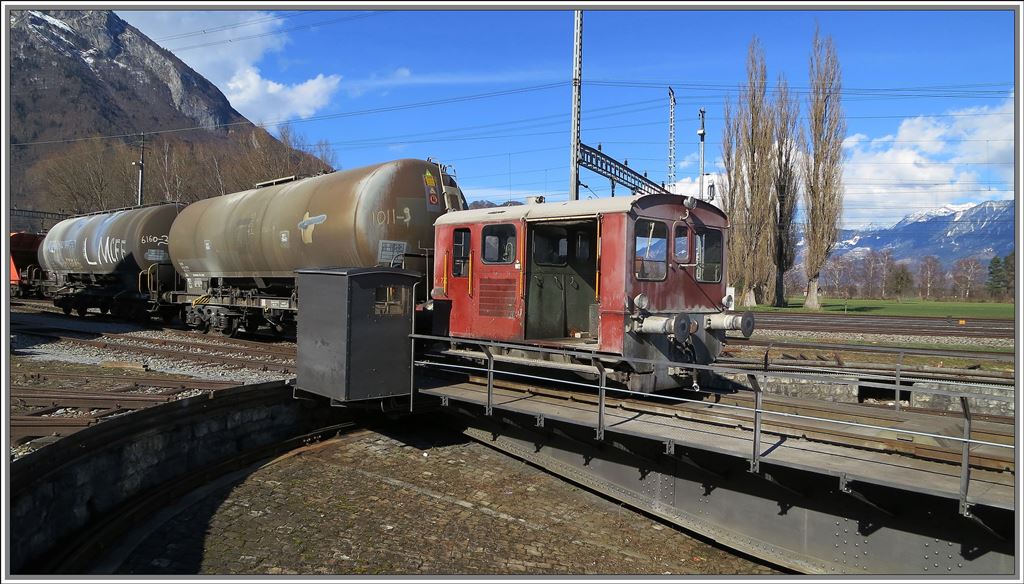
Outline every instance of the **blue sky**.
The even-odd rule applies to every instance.
[[[1013,198],[1013,13],[1009,11],[712,11],[679,9],[668,11],[585,11],[582,138],[661,182],[667,177],[668,85],[677,94],[677,192],[694,192],[697,173],[697,108],[707,108],[706,172],[714,172],[720,155],[722,103],[743,79],[748,43],[755,34],[764,45],[770,80],[783,73],[798,92],[807,86],[807,60],[815,25],[834,39],[842,65],[848,123],[845,226],[892,223],[906,214],[942,205]],[[568,153],[573,16],[571,11],[346,11],[268,12],[124,12],[117,13],[215,83],[239,111],[257,123],[287,120],[311,142],[323,139],[335,145],[338,167],[349,168],[400,157],[435,158],[454,165],[467,196],[501,201],[536,194],[563,199],[568,189]],[[582,171],[583,196],[608,196],[607,180]]]

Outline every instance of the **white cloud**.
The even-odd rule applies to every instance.
[[[854,148],[866,141],[869,137],[866,135],[861,133],[857,133],[847,137],[843,140],[842,147],[846,149]]]
[[[118,15],[179,58],[218,87],[236,109],[252,121],[276,121],[296,116],[304,118],[311,116],[329,104],[341,81],[340,75],[321,73],[310,79],[292,84],[282,83],[263,77],[258,65],[267,54],[281,52],[289,42],[287,34],[270,34],[280,29],[287,21],[265,12],[221,11],[202,12],[186,11],[117,11]],[[181,35],[195,31],[207,32],[186,37]]]
[[[1012,112],[1012,100],[1007,100],[999,105],[970,108],[948,112],[949,116],[920,116],[903,120],[896,134],[873,139],[859,133],[844,140],[847,157],[843,175],[846,192],[844,206],[844,227],[891,224],[913,212],[945,205],[999,199],[1012,199],[1013,151],[1012,117],[997,114]]]
[[[680,160],[677,164],[677,169],[686,169],[698,163],[699,161],[699,152],[691,152]]]
[[[338,75],[325,76],[321,74],[300,84],[286,85],[263,78],[257,68],[249,67],[238,72],[226,85],[226,93],[236,109],[245,113],[250,120],[260,123],[269,123],[295,117],[308,118],[329,103],[330,97],[336,90],[341,79]]]
[[[675,194],[690,196],[698,196],[700,190],[699,177],[696,175],[684,177],[671,184],[666,187],[669,191]],[[704,194],[706,200],[711,185],[721,184],[722,180],[721,175],[717,173],[710,173],[705,177]],[[720,197],[716,193],[713,203],[718,205],[720,201]]]

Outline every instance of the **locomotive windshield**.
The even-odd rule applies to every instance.
[[[721,281],[723,250],[723,242],[721,230],[709,229],[697,235],[695,248],[696,254],[696,278],[699,282],[716,283]]]
[[[635,233],[635,259],[634,266],[636,278],[642,280],[661,280],[665,278],[667,273],[666,261],[667,257],[667,227],[663,222],[648,220],[640,220],[636,222]]]

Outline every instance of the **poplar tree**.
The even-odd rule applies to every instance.
[[[818,283],[820,273],[836,242],[843,201],[842,169],[843,161],[842,142],[846,132],[846,124],[841,102],[841,72],[837,54],[831,37],[822,38],[816,29],[809,62],[810,84],[808,100],[808,135],[803,154],[803,175],[806,218],[804,226],[806,245],[805,270],[807,281],[807,291],[804,307],[819,310]]]
[[[794,265],[796,254],[796,237],[794,221],[799,193],[799,182],[797,154],[802,142],[802,134],[798,125],[800,110],[799,101],[789,93],[788,83],[784,77],[780,75],[774,108],[775,152],[775,163],[774,190],[777,207],[774,236],[775,240],[775,292],[774,304],[778,307],[786,307],[785,287],[784,283],[785,275]]]

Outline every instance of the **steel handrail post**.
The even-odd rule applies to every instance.
[[[901,369],[904,356],[904,352],[900,351],[895,368],[895,386],[896,384],[894,407],[896,411],[901,411],[901,406],[900,402],[901,396]]]
[[[415,306],[416,290],[420,282],[413,282],[411,301],[412,307],[412,312],[410,336],[410,391],[409,410],[411,414],[414,410],[415,376],[415,369],[416,365],[415,356],[416,333],[415,328]]]
[[[761,424],[762,420],[762,391],[755,375],[747,375],[755,394],[754,423],[752,454],[750,465],[750,472],[755,473],[759,473]]]
[[[960,512],[962,516],[971,517],[970,506],[967,501],[970,477],[969,453],[971,426],[971,414],[968,399],[962,396],[960,399],[962,409],[964,416],[963,442],[961,464],[960,489]]]
[[[596,431],[597,440],[604,441],[605,419],[605,406],[606,388],[607,374],[603,364],[599,359],[592,359],[592,364],[599,370],[599,384],[598,423]]]
[[[485,415],[489,416],[493,415],[493,389],[494,367],[494,359],[493,354],[489,347],[485,345],[480,345],[487,358],[487,401]]]

